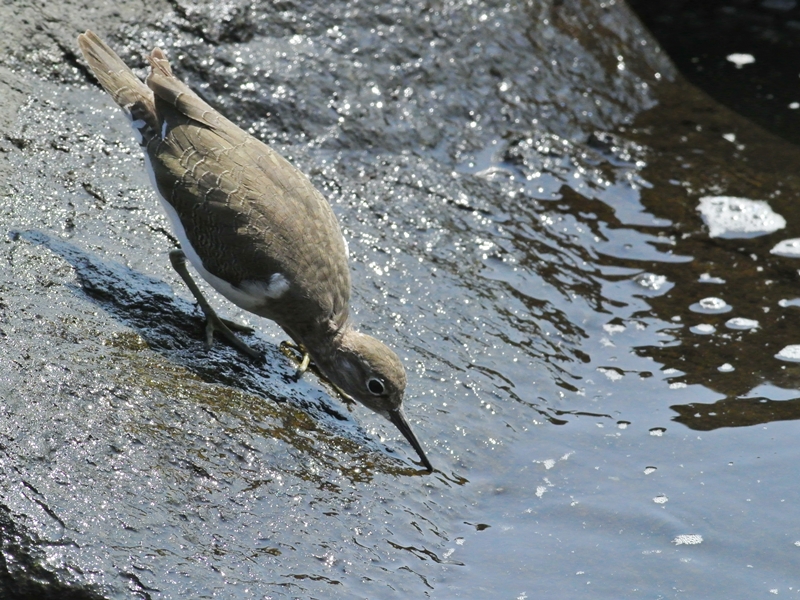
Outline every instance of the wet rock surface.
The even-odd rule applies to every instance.
[[[102,4],[17,2],[0,6],[0,177],[0,253],[0,596],[12,598],[239,598],[712,597],[739,597],[797,589],[796,482],[786,475],[796,463],[797,365],[774,358],[783,347],[797,342],[797,261],[769,252],[781,240],[797,238],[798,152],[686,84],[623,3],[593,1],[428,3],[419,8],[404,2],[294,3],[174,1]],[[405,410],[437,471],[428,476],[413,462],[414,453],[381,417],[348,408],[313,374],[295,383],[292,363],[278,350],[282,332],[211,295],[223,315],[257,328],[246,340],[266,354],[265,365],[255,365],[220,342],[206,350],[201,315],[166,259],[174,240],[159,209],[125,118],[93,81],[78,55],[74,37],[88,27],[96,31],[136,68],[155,44],[166,50],[175,71],[215,107],[294,161],[330,199],[350,242],[356,322],[397,349],[410,374]],[[734,196],[766,201],[787,222],[784,229],[748,240],[711,238],[697,207],[705,196]],[[732,308],[726,314],[699,313],[691,307],[716,296]],[[731,317],[758,321],[758,328],[726,328]]]

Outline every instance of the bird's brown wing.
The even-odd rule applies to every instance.
[[[209,272],[238,286],[245,282],[268,282],[273,273],[280,273],[291,282],[292,301],[310,304],[307,309],[337,320],[346,319],[350,282],[346,251],[340,228],[329,204],[306,176],[268,146],[242,130],[217,112],[174,76],[162,52],[156,48],[150,58],[152,70],[146,82],[154,94],[155,112],[159,122],[159,135],[148,141],[147,152],[160,193],[173,206],[185,228],[187,237]],[[282,304],[291,298],[282,298]]]

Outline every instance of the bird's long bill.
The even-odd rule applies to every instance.
[[[398,409],[398,410],[389,410],[389,419],[400,431],[417,452],[423,464],[429,471],[433,471],[432,465],[425,455],[421,445],[412,431],[402,411]]]

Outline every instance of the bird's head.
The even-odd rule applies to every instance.
[[[421,460],[428,470],[433,470],[420,444],[413,433],[402,411],[402,402],[406,384],[405,370],[398,356],[389,348],[377,339],[352,329],[346,329],[339,338],[334,355],[329,360],[319,365],[325,376],[350,398],[390,420],[401,432],[418,453]]]

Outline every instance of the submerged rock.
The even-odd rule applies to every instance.
[[[678,79],[672,66],[623,3],[569,0],[520,3],[457,1],[415,5],[405,2],[120,2],[87,6],[70,0],[44,7],[28,1],[0,6],[5,35],[0,44],[0,166],[6,184],[0,192],[3,267],[0,274],[0,539],[4,549],[0,590],[23,597],[183,598],[224,597],[409,597],[476,589],[474,563],[511,598],[530,577],[530,547],[508,555],[524,565],[510,574],[477,558],[487,546],[464,541],[505,530],[488,522],[515,518],[505,509],[510,497],[541,500],[552,484],[531,479],[531,448],[545,443],[542,424],[614,416],[642,402],[641,381],[679,395],[700,380],[736,395],[752,386],[754,375],[720,355],[706,356],[680,340],[717,340],[720,330],[757,344],[779,326],[755,310],[739,269],[720,269],[737,249],[709,245],[696,206],[700,195],[758,195],[755,189],[723,190],[725,180],[748,181],[756,170],[734,164],[726,152],[744,152],[715,130],[712,141],[691,147],[717,109]],[[408,412],[439,473],[417,478],[402,440],[362,410],[353,418],[316,377],[293,382],[293,367],[277,348],[281,333],[213,298],[223,314],[258,327],[248,341],[266,353],[267,367],[256,367],[222,344],[205,350],[201,317],[165,257],[174,242],[150,188],[140,154],[124,118],[94,83],[77,55],[74,37],[91,26],[135,66],[155,44],[164,48],[178,74],[228,117],[269,143],[305,171],[332,202],[350,243],[356,320],[398,350],[409,372]],[[730,287],[717,292],[761,326],[750,332],[721,327],[702,337],[691,333],[692,303],[707,296],[708,280]],[[736,141],[748,146],[768,142],[737,120]],[[587,437],[585,453],[597,457],[606,443]],[[563,463],[572,454],[555,443],[546,450]],[[788,172],[796,162],[788,150],[774,172]],[[785,197],[769,199],[792,226]],[[594,572],[614,575],[605,552]],[[671,379],[654,375],[654,356]],[[717,260],[700,261],[701,247]],[[489,497],[486,513],[475,507]]]

